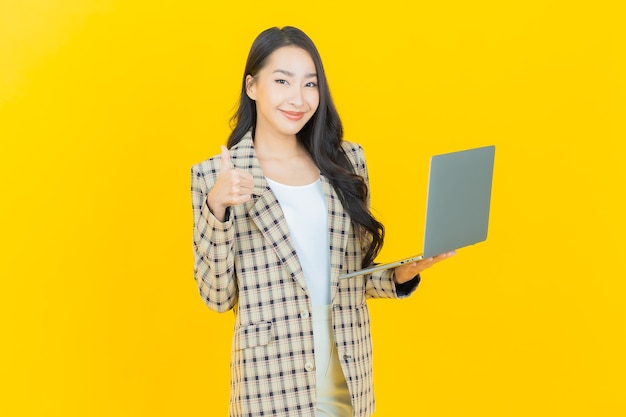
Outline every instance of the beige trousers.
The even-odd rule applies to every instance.
[[[351,398],[339,360],[332,333],[332,323],[330,306],[313,306],[313,317],[316,376],[317,385],[316,389],[317,393],[316,417],[352,417]]]

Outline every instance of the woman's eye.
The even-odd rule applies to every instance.
[[[286,85],[287,84],[288,84],[286,80],[282,79],[279,79],[274,81],[277,83]]]
[[[310,82],[306,84],[306,87],[315,87],[318,85],[314,82]]]

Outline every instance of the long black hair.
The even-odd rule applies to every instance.
[[[249,74],[254,78],[265,65],[270,54],[281,47],[294,46],[301,48],[308,52],[315,64],[319,94],[319,105],[314,115],[297,134],[297,139],[308,153],[321,172],[332,184],[344,208],[351,218],[353,225],[357,233],[367,246],[367,251],[363,260],[363,267],[371,265],[384,244],[384,226],[371,215],[368,206],[368,189],[364,179],[355,173],[351,164],[342,147],[343,127],[337,111],[331,97],[320,55],[311,39],[302,31],[294,27],[287,26],[280,29],[276,27],[265,30],[254,40],[248,56],[244,73],[239,106],[232,119],[233,129],[228,141],[229,148],[239,142],[249,130],[254,137],[256,122],[256,102],[248,97],[246,79]]]

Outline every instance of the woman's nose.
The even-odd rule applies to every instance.
[[[303,96],[301,88],[297,87],[292,90],[292,93],[290,99],[289,97],[288,103],[293,106],[298,107],[302,105],[303,103]]]

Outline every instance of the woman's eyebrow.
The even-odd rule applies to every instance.
[[[294,73],[291,72],[286,70],[281,69],[277,69],[272,73],[279,73],[283,74],[287,76],[293,77],[295,76]],[[317,77],[317,74],[315,73],[307,73],[306,75],[305,73],[305,78],[313,78]]]

